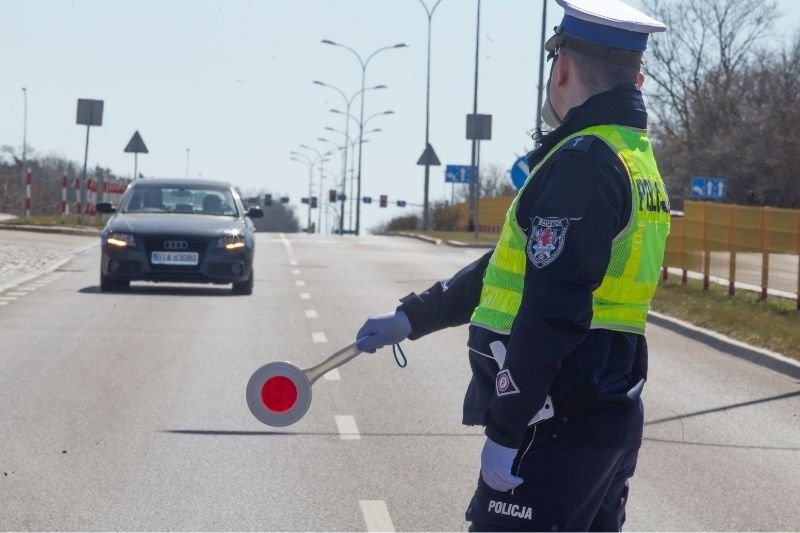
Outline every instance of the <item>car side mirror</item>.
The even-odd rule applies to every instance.
[[[101,202],[96,204],[96,213],[116,213],[116,208],[111,203],[107,202]]]
[[[247,216],[251,218],[260,218],[264,216],[264,213],[261,207],[253,206],[248,209]]]

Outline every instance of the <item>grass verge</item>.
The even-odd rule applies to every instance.
[[[702,281],[690,280],[687,285],[682,285],[679,278],[671,278],[666,281],[661,281],[652,303],[653,310],[728,336],[746,343],[774,351],[800,361],[800,311],[796,310],[796,301],[773,297],[762,301],[757,293],[740,290],[732,297],[727,294],[727,287],[712,284],[708,291],[702,290]]]
[[[88,224],[79,224],[79,215],[65,215],[63,223],[60,215],[36,215],[28,218],[20,217],[5,221],[4,224],[22,225],[51,226],[70,227],[83,228],[92,227]],[[103,224],[99,222],[101,217],[98,216],[98,222],[95,227],[102,228]]]

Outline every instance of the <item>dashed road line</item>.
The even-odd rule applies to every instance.
[[[13,296],[0,296],[0,301],[14,301],[18,299],[17,297]]]
[[[354,417],[350,415],[335,415],[335,420],[341,440],[360,440],[361,437],[356,424]]]
[[[291,271],[293,275],[299,275],[301,274],[301,270],[299,269],[292,269],[292,271]]]
[[[295,285],[299,287],[307,285],[306,284],[306,282],[302,280],[296,280],[295,283]]]
[[[328,343],[327,338],[324,332],[312,332],[312,339],[314,343]]]
[[[299,263],[295,260],[290,260],[289,263],[291,266],[297,266],[298,264]]]
[[[386,504],[384,500],[360,500],[359,503],[366,525],[367,532],[394,532],[395,530]]]
[[[13,291],[15,292],[9,292],[5,293],[7,296],[22,297],[27,295],[29,293],[27,292]]]
[[[0,306],[4,306],[9,304],[11,302],[5,301],[0,301]],[[327,377],[326,378],[327,380]]]
[[[302,292],[300,294],[300,298],[304,300],[309,300],[311,297],[310,293]]]
[[[341,380],[341,376],[337,369],[332,369],[323,376],[325,380],[330,381],[339,381]]]
[[[318,315],[316,310],[305,310],[305,317],[309,319],[318,318]]]

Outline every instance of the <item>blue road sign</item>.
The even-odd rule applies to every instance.
[[[511,179],[514,186],[519,190],[524,185],[529,173],[529,169],[527,156],[522,156],[516,160],[511,169]]]
[[[445,183],[470,183],[472,180],[472,173],[473,175],[472,167],[468,165],[447,165],[445,175]]]
[[[722,199],[727,196],[727,178],[692,177],[691,186],[691,198]]]

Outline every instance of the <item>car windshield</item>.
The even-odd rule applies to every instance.
[[[124,213],[163,213],[194,214],[224,216],[238,216],[237,207],[230,189],[224,187],[156,185],[135,186],[126,199],[120,211]]]

